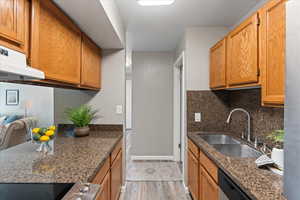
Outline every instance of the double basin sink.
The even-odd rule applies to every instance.
[[[213,146],[216,150],[223,154],[227,156],[233,157],[246,158],[256,158],[262,155],[262,153],[255,149],[245,144],[243,144],[239,141],[230,136],[226,135],[205,135],[199,134],[199,136],[209,144]]]

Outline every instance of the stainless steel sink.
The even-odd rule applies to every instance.
[[[199,134],[199,136],[209,144],[213,145],[216,144],[240,144],[240,142],[232,137],[231,137],[227,135],[203,135]]]
[[[216,144],[212,145],[216,150],[223,154],[231,157],[248,158],[257,158],[262,155],[262,153],[251,147],[247,145],[243,144]]]
[[[231,157],[248,158],[254,158],[258,157],[262,155],[262,153],[251,147],[245,144],[241,144],[241,142],[237,140],[230,136],[226,135],[217,134],[205,135],[199,134],[199,136],[209,144],[213,146],[216,150],[223,154]]]

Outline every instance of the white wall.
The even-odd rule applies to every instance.
[[[185,32],[182,36],[182,37],[179,41],[176,47],[175,52],[176,58],[174,59],[177,59],[186,48],[186,37]]]
[[[54,118],[55,124],[66,123],[70,123],[66,118],[64,111],[68,108],[76,107],[82,104],[86,104],[91,98],[91,96],[86,91],[74,90],[68,89],[54,88]]]
[[[101,3],[110,21],[116,32],[125,47],[125,29],[122,18],[121,17],[119,9],[116,4],[114,0],[100,0]]]
[[[132,152],[133,156],[173,156],[173,75],[174,52],[133,52],[133,71],[132,75],[133,95],[133,130],[134,134],[132,136]]]
[[[209,90],[209,50],[216,42],[224,37],[228,31],[228,28],[224,27],[197,27],[191,28],[186,29],[185,37],[186,69],[186,84],[187,90]]]
[[[89,104],[95,109],[99,110],[99,114],[100,118],[92,122],[98,124],[124,124],[124,114],[116,114],[116,106],[121,105],[124,112],[125,98],[125,50],[113,50],[111,51],[103,51],[102,58],[102,87],[99,92],[57,89],[54,90],[55,108],[55,123],[70,123],[65,118],[64,112],[67,107],[76,107],[82,104]]]
[[[237,26],[241,23],[246,19],[252,15],[267,2],[270,0],[262,0],[256,4],[250,11],[237,21],[235,24],[230,27],[230,30],[234,29]]]
[[[48,126],[54,124],[54,105],[53,92],[53,88],[42,87],[38,86],[27,85],[7,83],[0,83],[0,115],[6,114],[10,114],[25,115],[25,107],[27,104],[27,112],[28,116],[32,116],[38,118],[38,126]],[[15,106],[6,106],[6,89],[19,89],[19,105]]]
[[[126,129],[132,129],[132,80],[126,80],[126,111],[125,109],[126,115]]]
[[[132,45],[131,47],[132,41],[130,37],[130,35],[127,31],[126,36],[126,103],[125,101],[126,107],[125,111],[126,113],[126,119],[125,117],[126,125],[126,129],[131,129],[132,127]]]
[[[102,87],[101,91],[94,95],[89,102],[94,108],[99,109],[99,113],[102,117],[94,122],[100,124],[124,124],[125,96],[125,50],[119,50],[117,51],[104,51],[102,61]],[[116,114],[116,105],[121,105],[123,109],[123,114]]]

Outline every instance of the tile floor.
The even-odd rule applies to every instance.
[[[172,182],[165,181],[159,182],[161,181],[149,181],[147,182],[127,182],[126,191],[125,193],[121,194],[120,200],[192,200],[185,192],[181,181],[170,181]]]
[[[191,200],[190,196],[186,193],[182,182],[183,178],[178,163],[174,162],[166,161],[129,161],[126,176],[126,188],[125,192],[120,195],[120,200]]]
[[[180,172],[179,166],[176,162],[164,161],[130,161],[127,168],[127,173],[126,177],[127,181],[181,181],[183,180],[181,170]]]
[[[131,155],[130,153],[131,143],[131,131],[126,131],[126,172],[126,190],[120,195],[120,200],[191,200],[190,196],[186,193],[182,181],[183,181],[182,172],[180,168],[180,164],[176,162],[164,161],[133,161],[130,159]]]

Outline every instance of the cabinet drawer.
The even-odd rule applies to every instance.
[[[104,178],[108,171],[109,171],[110,167],[110,158],[107,158],[104,164],[101,168],[100,170],[95,177],[92,182],[92,183],[97,184],[102,184]]]
[[[122,149],[122,139],[117,145],[113,151],[112,150],[111,157],[111,165],[112,165],[121,149]]]
[[[218,182],[218,169],[212,161],[201,151],[200,152],[200,163],[206,170],[209,174],[214,180],[217,184]]]
[[[198,160],[199,157],[199,150],[197,146],[189,139],[188,142],[188,148],[194,155]]]

